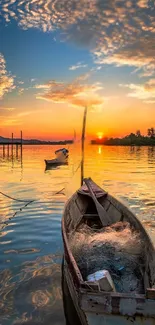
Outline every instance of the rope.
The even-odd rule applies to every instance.
[[[12,216],[12,217],[9,218],[9,220],[13,220],[11,219],[13,218],[20,212],[30,204],[34,202],[38,202],[43,203],[38,200],[22,200],[14,198],[0,191],[0,194],[6,197],[15,201],[21,202],[25,202],[25,205],[17,210]],[[54,195],[61,194],[61,192],[64,196],[66,194],[62,193],[62,191],[66,188],[63,188],[59,191],[54,193],[53,195],[56,194]],[[3,221],[3,227],[0,229],[3,229],[7,224],[6,220],[4,223]],[[48,202],[42,202],[45,203],[51,203],[50,201]]]
[[[18,202],[23,202],[27,203],[27,205],[34,202],[38,202],[40,201],[35,199],[31,200],[23,200],[15,198],[4,193],[0,191],[0,194],[8,198]],[[66,188],[62,188],[60,191],[56,192],[55,192],[51,195],[56,195],[61,194],[65,195],[65,194],[61,192]]]
[[[38,201],[36,200],[23,200],[14,198],[0,191],[0,194],[6,197],[15,201],[22,202],[30,203],[29,202],[31,203],[35,201]]]

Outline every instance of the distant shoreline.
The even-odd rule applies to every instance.
[[[137,147],[155,147],[155,144],[138,144],[134,145],[130,144],[113,144],[99,143],[91,143],[91,145],[106,146],[115,146],[130,147],[134,147],[132,148]]]
[[[69,143],[59,142],[61,143],[58,142],[56,143],[22,143],[22,145],[66,145],[73,144],[73,142]],[[8,142],[1,143],[0,141],[0,146],[4,145],[8,145]],[[20,142],[16,143],[18,142],[14,142],[13,145],[17,145],[15,144],[21,145],[21,143]],[[11,141],[10,143],[9,141],[9,145],[12,145]]]
[[[155,146],[155,129],[153,128],[149,129],[148,130],[148,135],[146,136],[142,135],[139,129],[136,133],[137,134],[132,133],[122,138],[109,138],[97,139],[91,140],[91,144],[93,145],[97,144],[97,145],[116,146],[128,146],[132,147],[136,146],[140,147],[141,146],[151,146],[151,147]]]

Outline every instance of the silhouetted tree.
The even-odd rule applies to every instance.
[[[141,132],[142,131],[138,130],[136,132],[137,137],[141,137]]]
[[[155,129],[152,127],[148,129],[148,136],[151,138],[155,138]]]

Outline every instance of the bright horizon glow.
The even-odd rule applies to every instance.
[[[97,133],[98,139],[102,140],[100,139],[103,139],[103,132],[99,132]]]

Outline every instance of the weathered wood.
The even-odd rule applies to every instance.
[[[104,314],[104,313],[125,315],[130,316],[140,315],[141,316],[148,316],[155,317],[155,301],[151,300],[147,300],[144,295],[128,294],[110,293],[98,292],[97,294],[92,292],[93,293],[81,293],[80,297],[81,307],[84,312],[89,312],[93,310],[94,313],[100,313]]]
[[[84,179],[84,181],[88,188],[90,192],[92,198],[95,204],[99,217],[103,226],[106,226],[110,224],[110,218],[106,211],[101,204],[100,204],[95,196],[95,195],[92,189],[90,184],[90,180],[88,179]]]
[[[155,300],[155,289],[153,288],[148,288],[146,291],[146,297],[149,299]]]
[[[126,294],[114,292],[110,293],[100,291],[97,282],[85,282],[82,277],[81,273],[73,256],[69,245],[67,236],[69,229],[67,226],[70,221],[72,224],[72,219],[74,219],[73,224],[77,226],[76,220],[80,220],[84,222],[85,218],[90,217],[91,215],[99,221],[98,214],[89,212],[88,214],[86,208],[90,201],[90,196],[86,190],[86,187],[83,186],[71,197],[66,205],[64,212],[64,216],[62,220],[62,232],[63,236],[66,267],[70,280],[69,285],[73,296],[76,291],[76,299],[73,298],[78,314],[82,315],[81,320],[82,325],[93,325],[97,324],[100,325],[105,322],[105,317],[113,317],[116,315],[119,317],[120,323],[117,324],[123,324],[123,319],[127,320],[126,324],[128,325],[130,321],[130,317],[137,324],[154,325],[155,323],[155,288],[151,288],[155,283],[155,250],[151,241],[147,233],[140,222],[132,212],[120,202],[107,193],[103,195],[101,190],[91,179],[91,183],[98,192],[98,202],[96,196],[95,199],[105,212],[108,211],[109,217],[113,223],[120,220],[128,221],[133,229],[140,232],[141,237],[145,244],[144,254],[146,258],[145,271],[143,275],[145,274],[145,290],[146,294],[141,295],[133,293]],[[90,323],[87,317],[88,313],[94,316],[93,320],[97,314],[104,316],[96,323]],[[76,216],[78,215],[77,209],[81,211],[80,218]],[[108,319],[107,325],[110,324]],[[70,207],[74,204],[74,208]],[[101,226],[98,221],[98,226]],[[74,229],[76,232],[76,227]]]
[[[89,181],[91,185],[91,187],[96,197],[97,198],[101,199],[106,197],[108,193],[105,191],[95,183],[93,182],[91,178],[89,178]],[[87,186],[85,185],[87,184],[83,184],[79,190],[77,192],[83,195],[85,195],[90,196],[90,193]]]
[[[75,260],[69,247],[67,238],[64,223],[64,218],[62,218],[62,233],[64,244],[65,254],[65,258],[68,264],[68,266],[73,277],[74,283],[77,287],[79,287],[81,282],[83,282],[83,279],[80,271]]]
[[[111,220],[111,224],[117,222],[121,220],[121,216],[122,216],[121,212],[116,209],[115,206],[114,206],[111,204],[110,204],[108,209],[107,210],[108,215],[109,215]]]
[[[84,217],[87,218],[91,218],[98,217],[98,214],[84,214]]]

